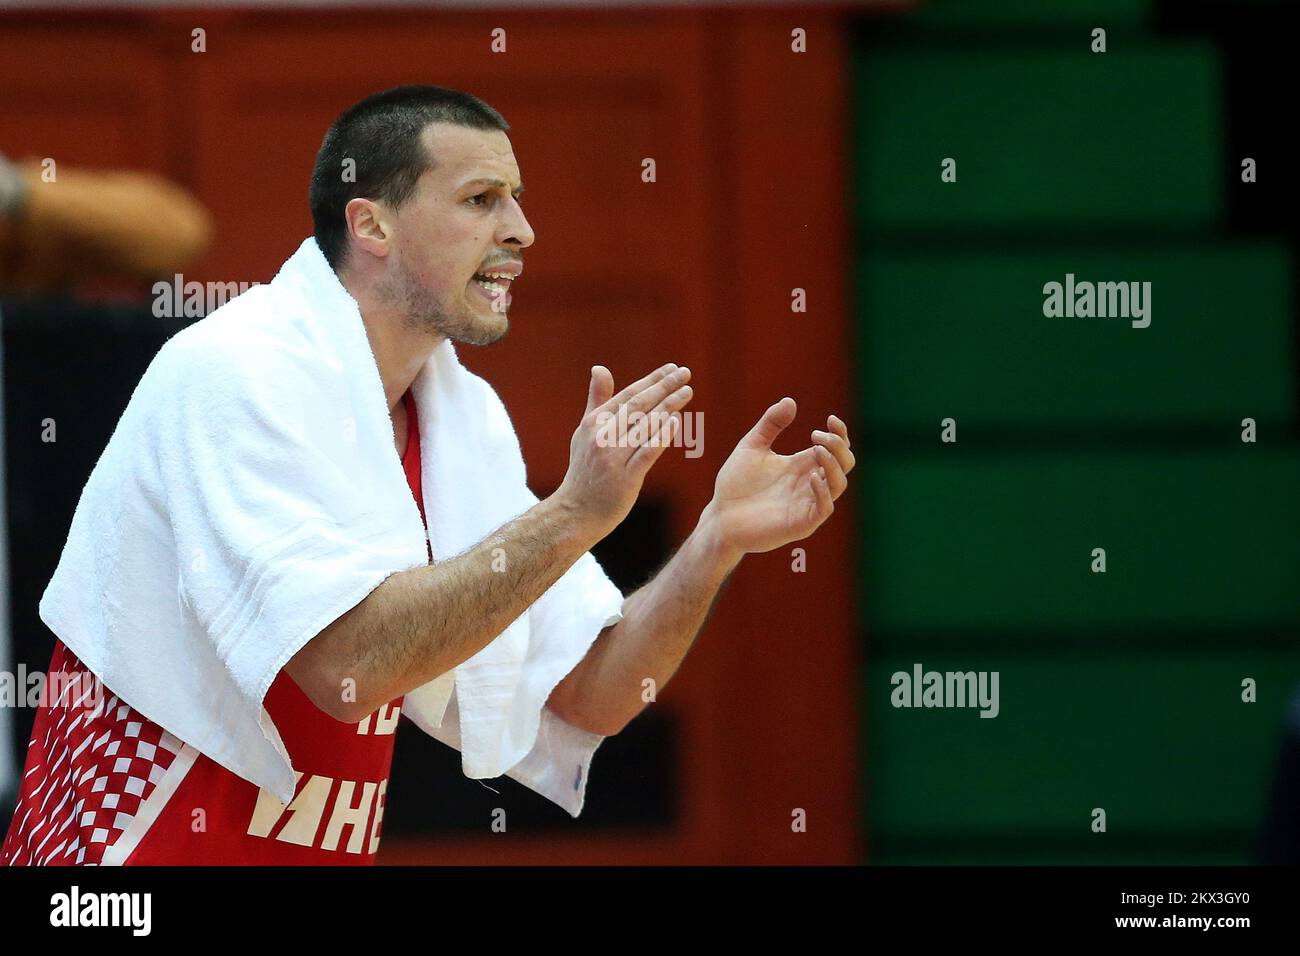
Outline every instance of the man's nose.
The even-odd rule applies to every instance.
[[[498,239],[501,244],[514,243],[524,248],[531,246],[535,239],[534,233],[519,203],[512,196],[508,203],[508,212],[503,219]]]

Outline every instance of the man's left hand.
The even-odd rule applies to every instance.
[[[809,536],[832,514],[835,502],[847,487],[847,476],[855,464],[845,423],[833,414],[827,420],[829,431],[812,431],[812,445],[793,455],[779,455],[770,448],[777,436],[794,421],[798,408],[793,398],[785,398],[770,407],[734,450],[718,473],[713,498],[702,516],[723,548],[736,554],[766,552]]]

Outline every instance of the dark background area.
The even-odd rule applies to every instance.
[[[870,859],[882,863],[1250,863],[1276,851],[1260,844],[1289,704],[1300,685],[1300,448],[1297,444],[1296,208],[1282,91],[1290,86],[1288,5],[1139,2],[1032,4],[934,3],[908,17],[859,20],[854,31],[854,113],[857,379],[870,450],[865,466],[859,573],[865,604],[864,758]],[[928,670],[999,670],[1002,714],[989,721],[967,711],[915,711],[890,707],[888,677],[920,660]],[[1152,326],[1135,330],[1126,319],[1042,318],[1042,283],[1076,279],[1152,281]],[[958,183],[938,184],[939,157],[958,159]],[[957,420],[957,444],[938,442],[939,421]],[[1092,548],[1106,548],[1107,573],[1090,573]],[[1090,52],[1091,29],[1107,29],[1107,52]],[[1242,418],[1257,420],[1258,443],[1242,444]],[[1258,703],[1242,703],[1241,679],[1258,681]],[[1241,182],[1242,158],[1257,160],[1258,182]],[[1107,810],[1107,833],[1091,832],[1092,809]]]

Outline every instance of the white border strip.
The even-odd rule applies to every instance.
[[[147,800],[142,804],[132,821],[113,844],[105,851],[101,866],[122,866],[134,851],[167,804],[186,776],[199,755],[198,750],[188,745],[183,745]]]

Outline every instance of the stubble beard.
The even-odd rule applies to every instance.
[[[510,325],[504,311],[496,312],[491,302],[481,311],[476,310],[472,304],[466,302],[458,313],[450,312],[422,285],[413,277],[403,264],[398,264],[396,276],[387,289],[387,298],[399,311],[407,327],[450,339],[458,343],[475,346],[491,345],[505,336]]]

